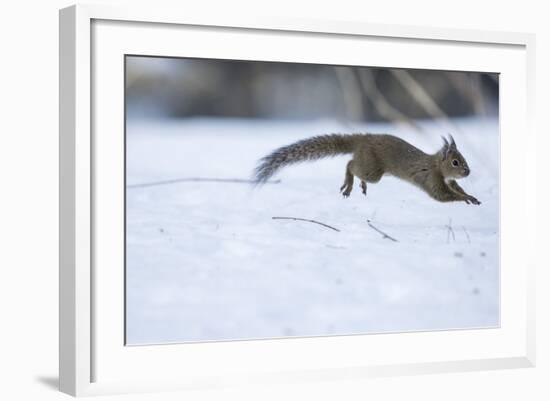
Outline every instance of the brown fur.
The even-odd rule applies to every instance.
[[[423,190],[434,199],[442,202],[461,201],[477,205],[481,203],[474,197],[466,193],[454,180],[468,176],[470,171],[467,162],[458,150],[452,136],[450,144],[444,137],[444,145],[436,154],[427,154],[400,138],[390,135],[360,134],[345,135],[333,134],[306,139],[278,149],[262,159],[255,172],[255,179],[258,184],[264,183],[280,169],[291,164],[344,154],[353,154],[353,158],[347,163],[344,183],[340,189],[344,197],[349,197],[353,187],[354,177],[360,178],[362,193],[366,195],[367,183],[378,183],[385,174],[391,175],[413,184]]]

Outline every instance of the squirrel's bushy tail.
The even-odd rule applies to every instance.
[[[282,147],[261,159],[254,173],[254,179],[257,184],[263,184],[279,170],[288,165],[306,161],[312,161],[341,154],[353,153],[355,140],[359,135],[350,135],[332,134],[328,135],[318,136],[302,140],[287,146]]]

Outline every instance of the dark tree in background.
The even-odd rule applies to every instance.
[[[499,92],[498,75],[489,73],[394,69],[319,65],[310,64],[168,58],[128,56],[126,60],[126,89],[128,112],[134,115],[179,117],[229,117],[299,119],[331,118],[345,121],[366,122],[388,121],[407,124],[416,127],[415,120],[424,119],[498,115],[498,96]]]

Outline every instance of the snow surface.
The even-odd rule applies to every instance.
[[[127,274],[127,343],[134,344],[369,333],[497,327],[499,322],[499,192],[498,119],[470,119],[453,121],[455,141],[471,167],[471,175],[459,183],[483,204],[437,203],[415,187],[389,176],[368,187],[367,198],[362,195],[357,181],[350,198],[344,200],[339,192],[349,155],[289,167],[274,177],[282,182],[257,188],[245,183],[184,182],[142,187],[134,185],[183,178],[249,178],[259,159],[276,148],[304,138],[327,133],[366,131],[363,126],[347,127],[333,121],[296,122],[226,119],[149,120],[129,119],[127,127]],[[398,135],[429,153],[441,147],[441,123],[423,122],[427,134],[418,134],[397,126],[369,125],[368,131]],[[340,232],[306,222],[271,219],[274,215],[314,219],[338,228]],[[390,241],[367,225],[367,218],[375,226],[399,241]]]

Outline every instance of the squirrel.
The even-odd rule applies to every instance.
[[[467,177],[470,173],[470,169],[465,159],[458,150],[454,138],[450,135],[450,141],[443,137],[443,147],[434,154],[427,154],[404,140],[391,134],[334,134],[318,136],[302,140],[274,151],[260,160],[254,172],[255,183],[261,185],[282,168],[292,164],[345,154],[353,154],[353,158],[347,163],[344,183],[339,190],[346,199],[353,189],[354,176],[359,179],[362,192],[366,197],[368,183],[378,183],[385,174],[394,176],[412,184],[423,190],[431,197],[439,202],[463,201],[468,204],[479,205],[480,201],[467,193],[457,184],[456,179]]]

